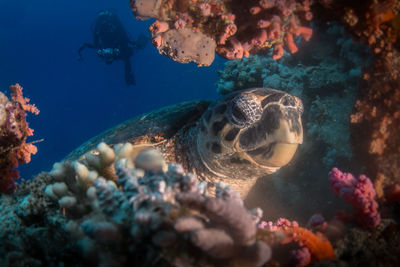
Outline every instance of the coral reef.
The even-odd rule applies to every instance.
[[[356,36],[371,47],[372,52],[389,61],[391,60],[394,45],[398,45],[399,25],[399,20],[400,2],[397,0],[384,0],[382,1],[371,0],[363,2],[354,1],[354,3],[345,3],[344,5],[338,1],[338,3],[333,3],[329,8],[339,11],[345,11],[340,16],[342,21],[346,24],[353,33]],[[340,7],[336,5],[341,5]]]
[[[239,194],[223,183],[216,184],[215,197],[208,196],[206,182],[200,183],[193,174],[185,173],[181,165],[173,164],[166,165],[159,152],[153,149],[143,150],[138,155],[131,144],[118,144],[112,148],[102,142],[96,148],[77,161],[56,163],[50,173],[41,173],[33,181],[23,181],[14,194],[0,196],[0,261],[6,266],[53,266],[57,265],[72,266],[129,266],[133,264],[143,266],[263,266],[286,263],[303,267],[309,264],[323,265],[346,261],[358,262],[355,253],[371,258],[371,251],[380,255],[397,252],[393,242],[397,242],[399,236],[397,223],[386,219],[375,229],[352,228],[331,244],[325,237],[333,237],[331,231],[337,231],[333,222],[325,222],[321,216],[314,216],[308,225],[313,231],[301,227],[296,223],[282,218],[275,223],[259,222],[263,215],[260,209],[247,210]],[[385,262],[398,263],[397,257],[392,254],[385,258]]]
[[[245,1],[235,0],[231,1],[223,0],[130,0],[132,10],[137,18],[142,20],[152,18],[157,20],[148,28],[152,35],[153,44],[161,54],[168,56],[174,60],[183,63],[193,61],[202,66],[208,66],[213,62],[215,51],[220,55],[228,59],[233,59],[245,57],[264,49],[273,47],[273,58],[278,59],[282,57],[284,50],[294,53],[298,50],[295,42],[298,36],[307,41],[312,37],[312,29],[305,26],[313,17],[310,7],[312,1],[304,0],[275,0]]]
[[[315,26],[316,36],[313,44],[303,46],[302,51],[293,57],[284,57],[278,62],[263,56],[251,56],[247,59],[236,60],[225,63],[225,69],[219,72],[220,79],[217,83],[218,92],[224,94],[245,88],[262,86],[268,88],[277,88],[288,92],[301,98],[305,105],[305,120],[307,124],[306,134],[310,137],[305,139],[312,140],[316,147],[315,140],[321,141],[327,148],[322,162],[329,167],[339,159],[350,159],[352,155],[350,140],[349,118],[357,93],[357,89],[361,75],[361,67],[368,64],[367,48],[354,42],[351,37],[345,35],[344,29],[333,22],[329,27],[319,23]]]
[[[341,21],[356,38],[369,46],[374,58],[373,67],[361,69],[366,65],[358,62],[349,75],[356,79],[362,69],[365,79],[360,87],[361,94],[352,117],[353,146],[358,159],[367,166],[370,177],[377,182],[381,181],[383,188],[392,187],[400,182],[396,175],[399,169],[399,139],[395,137],[399,128],[398,87],[399,37],[399,0],[342,1],[338,0],[302,1],[249,1],[245,3],[237,1],[167,1],[159,0],[147,1],[139,0],[130,2],[134,12],[139,19],[158,18],[150,28],[155,46],[163,53],[183,62],[194,60],[200,65],[208,65],[213,60],[209,52],[214,50],[229,59],[242,58],[254,53],[265,53],[264,47],[275,47],[271,56],[276,59],[284,56],[282,41],[289,52],[297,52],[297,44],[292,37],[298,33],[299,29],[310,31],[301,26],[314,17],[313,22],[324,21]],[[323,158],[325,165],[331,165],[338,159],[348,159],[352,154],[347,145],[335,146],[337,142],[344,144],[349,142],[348,130],[336,127],[344,124],[328,125],[334,121],[344,121],[354,99],[347,98],[343,103],[343,95],[349,96],[349,93],[338,94],[329,101],[321,97],[310,102],[312,116],[321,113],[326,115],[310,119],[310,135],[328,144],[328,148]],[[246,75],[242,70],[249,61],[245,61],[242,66],[232,66],[231,72],[237,74],[240,82],[225,79],[223,87],[228,90],[252,86],[262,80],[265,86],[272,84],[281,84],[287,87],[299,89],[298,84],[308,83],[306,87],[326,76],[332,84],[342,80],[327,69],[323,76],[310,76],[297,82],[287,82],[287,70],[279,69],[279,74],[273,72],[267,77],[258,78],[260,72],[266,72],[272,66],[267,63],[259,63],[260,69],[249,67]],[[299,49],[311,59],[296,57],[297,62],[311,62],[315,51]],[[325,113],[334,109],[345,109],[340,120],[336,120],[337,112]],[[323,49],[318,41],[311,46],[314,50]],[[209,40],[204,48],[198,49],[201,44],[198,40]],[[189,45],[187,38],[193,32],[194,41]],[[346,38],[332,39],[332,43],[341,42]],[[169,44],[163,41],[163,34],[168,35]],[[352,49],[343,49],[345,55],[352,53]],[[184,56],[185,49],[191,52],[189,57]],[[296,20],[297,26],[291,28],[292,21]],[[177,42],[170,43],[172,34]],[[344,87],[339,82],[340,88],[346,88],[347,84],[343,82]],[[274,39],[276,35],[280,36],[280,42]],[[193,48],[201,53],[194,55]],[[311,35],[303,34],[305,40]],[[381,87],[381,81],[385,81],[385,85]],[[299,78],[304,76],[291,75]],[[312,89],[307,91],[315,93]],[[319,131],[315,129],[327,129]]]
[[[373,62],[371,66],[363,69],[363,80],[360,84],[358,98],[351,117],[352,144],[358,159],[366,166],[369,177],[374,181],[379,199],[385,200],[384,192],[400,183],[399,177],[400,163],[399,153],[400,141],[398,137],[400,101],[399,95],[400,44],[399,40],[400,20],[400,1],[394,0],[345,1],[336,0],[331,1],[319,1],[322,5],[313,5],[316,19],[341,21],[356,39],[368,45],[373,56]]]
[[[331,166],[335,164],[337,160],[341,158],[350,161],[353,155],[350,142],[350,131],[349,118],[355,98],[354,91],[352,95],[348,94],[346,98],[342,98],[340,94],[333,95],[330,97],[323,97],[322,99],[317,95],[310,106],[308,121],[307,123],[309,136],[318,140],[327,145],[327,151],[322,160],[325,166]]]
[[[4,93],[0,92],[0,192],[5,193],[10,193],[15,190],[16,186],[13,180],[19,178],[18,172],[15,168],[20,164],[26,163],[30,162],[31,154],[35,154],[37,150],[36,146],[31,143],[26,143],[27,136],[33,136],[33,130],[28,127],[28,123],[26,121],[26,113],[27,111],[37,115],[39,112],[35,105],[29,104],[30,100],[22,95],[22,88],[18,83],[9,87],[12,92],[10,100]]]
[[[0,261],[3,266],[42,266],[48,263],[66,262],[72,264],[77,264],[78,260],[72,252],[78,250],[72,238],[62,229],[67,221],[65,217],[59,215],[58,207],[46,196],[43,190],[47,183],[51,180],[49,176],[41,175],[40,178],[29,181],[23,181],[12,195],[2,195],[0,203],[0,214],[1,218],[0,229]]]
[[[261,266],[271,258],[271,250],[267,242],[257,237],[257,223],[262,215],[260,210],[248,211],[244,206],[239,194],[220,182],[216,188],[216,197],[207,196],[206,183],[200,183],[194,175],[185,173],[180,165],[172,164],[166,165],[163,159],[155,149],[145,150],[134,157],[135,152],[131,144],[117,145],[112,149],[104,143],[100,143],[97,148],[80,161],[57,163],[51,172],[43,174],[36,179],[42,179],[41,192],[32,192],[24,198],[33,199],[32,194],[38,194],[43,200],[30,201],[24,205],[27,211],[31,210],[32,202],[38,202],[36,209],[58,206],[59,210],[57,214],[50,212],[55,218],[46,224],[54,225],[54,221],[64,221],[57,231],[62,239],[70,242],[70,248],[81,263],[126,266],[132,263],[148,266],[218,266]],[[100,173],[107,174],[100,177]],[[66,260],[61,257],[57,260]]]
[[[380,225],[373,229],[360,228],[356,227],[348,229],[343,233],[340,239],[333,243],[337,260],[331,262],[327,261],[323,261],[315,264],[315,266],[337,266],[398,266],[400,261],[399,257],[400,249],[399,245],[400,239],[399,224],[391,219],[383,219]]]
[[[394,187],[400,183],[400,140],[399,136],[400,126],[400,77],[397,73],[400,67],[400,52],[393,49],[390,67],[386,64],[387,62],[382,58],[375,61],[373,66],[366,71],[362,82],[360,98],[356,102],[354,110],[351,116],[351,125],[353,137],[353,146],[359,156],[363,161],[367,167],[367,171],[369,175],[374,182],[375,186],[381,189],[377,192],[380,199],[385,199],[384,192],[387,188]]]
[[[279,219],[276,223],[260,221],[263,216],[261,209],[248,210],[250,199],[243,202],[238,193],[225,184],[207,185],[175,163],[167,165],[157,150],[150,149],[139,152],[130,144],[118,144],[111,147],[104,143],[78,159],[55,164],[51,172],[38,175],[33,181],[23,181],[17,189],[13,180],[19,176],[14,168],[20,163],[27,163],[37,147],[25,140],[33,132],[26,123],[26,111],[38,114],[38,109],[22,96],[22,88],[18,85],[12,86],[11,100],[0,92],[0,191],[13,195],[0,195],[0,262],[6,266],[276,266],[307,266],[400,266],[399,202],[400,198],[400,101],[399,4],[398,0],[368,1],[319,0],[315,8],[327,11],[317,14],[309,8],[314,1],[276,0],[245,1],[201,0],[131,0],[131,6],[139,19],[157,18],[150,28],[154,44],[160,52],[180,62],[193,61],[200,65],[211,65],[215,52],[229,59],[246,57],[240,61],[229,61],[220,76],[217,89],[223,94],[249,87],[272,87],[300,96],[304,101],[307,130],[304,145],[290,165],[258,184],[252,193],[259,192],[257,203],[263,202],[264,218],[270,220],[274,209],[296,218],[311,217],[306,229],[286,219]],[[365,50],[345,35],[343,28],[315,23],[314,34],[315,44],[296,43],[296,34],[307,40],[311,37],[311,29],[302,26],[314,16],[322,17],[330,9],[335,11],[326,18],[342,19],[352,33],[367,44],[374,56],[372,65],[368,68]],[[335,168],[329,173],[329,180],[323,179],[326,168],[333,163],[359,171],[356,159],[361,159],[371,180],[362,174],[358,179]],[[354,215],[333,217],[341,203],[327,193],[329,181],[333,191],[354,207]],[[269,53],[269,57],[248,55]],[[322,211],[327,220],[315,211]],[[208,194],[211,187],[215,196]],[[358,87],[360,95],[356,103]],[[284,49],[293,54],[289,57]]]
[[[334,215],[332,205],[345,209],[348,205],[329,190],[329,181],[325,179],[326,175],[332,168],[333,164],[346,168],[353,167],[352,171],[362,172],[361,167],[353,158],[349,117],[357,97],[357,92],[362,76],[362,68],[368,65],[370,61],[370,57],[367,46],[356,42],[345,32],[344,28],[335,23],[316,23],[313,27],[315,35],[312,43],[305,43],[297,54],[289,56],[284,55],[279,61],[275,61],[269,57],[259,55],[240,60],[235,60],[225,63],[225,69],[219,72],[218,91],[224,95],[244,88],[261,86],[277,88],[300,97],[304,104],[304,112],[302,118],[304,125],[304,139],[303,144],[297,151],[291,163],[277,173],[259,181],[254,188],[247,200],[249,207],[260,206],[271,221],[282,217],[296,218],[300,223],[305,223],[309,217],[317,211],[323,212],[324,216],[329,217]]]

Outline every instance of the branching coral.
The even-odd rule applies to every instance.
[[[360,175],[357,180],[351,173],[343,173],[336,168],[333,168],[329,174],[329,178],[331,185],[331,187],[335,194],[341,195],[345,200],[347,202],[351,203],[355,211],[355,219],[361,224],[372,228],[378,226],[381,220],[378,208],[380,207],[376,201],[376,193],[370,179],[364,175]]]
[[[19,175],[17,170],[18,164],[26,163],[30,162],[31,154],[35,154],[37,150],[36,146],[31,143],[26,143],[27,136],[33,136],[33,130],[28,127],[28,123],[26,121],[26,111],[33,113],[36,115],[40,112],[35,105],[29,104],[30,100],[22,96],[22,87],[18,84],[10,86],[11,94],[11,100],[7,98],[7,96],[0,92],[0,192],[6,193],[10,193],[15,190],[16,186],[13,180],[19,178]]]
[[[207,197],[206,183],[200,183],[194,175],[185,173],[180,165],[171,164],[167,167],[157,150],[144,150],[135,157],[135,150],[131,144],[117,145],[112,149],[102,142],[95,150],[85,155],[78,161],[56,164],[50,174],[55,181],[46,187],[45,192],[52,199],[57,201],[59,206],[70,220],[65,227],[68,232],[85,243],[81,251],[91,256],[90,261],[98,263],[118,264],[123,265],[133,261],[148,265],[169,264],[181,264],[188,266],[223,263],[229,266],[260,266],[270,259],[271,253],[269,246],[266,242],[256,239],[257,223],[261,215],[259,209],[251,213],[246,210],[239,195],[223,184],[219,184],[216,189],[216,198]],[[100,252],[111,245],[112,247],[107,255]],[[86,252],[89,247],[91,252]]]
[[[303,26],[313,18],[310,9],[311,1],[305,0],[266,0],[254,1],[200,0],[130,0],[131,6],[135,16],[139,19],[157,18],[157,19],[150,27],[154,46],[163,54],[178,62],[185,63],[193,61],[202,66],[210,65],[214,59],[214,50],[220,55],[228,59],[247,57],[251,54],[257,53],[261,49],[273,47],[273,59],[279,59],[283,54],[284,48],[291,53],[295,53],[298,49],[294,40],[296,36],[300,36],[307,41],[311,38],[313,29]]]

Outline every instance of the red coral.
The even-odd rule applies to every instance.
[[[0,120],[0,192],[7,193],[13,192],[16,188],[14,180],[20,177],[16,169],[19,164],[30,162],[31,154],[35,154],[37,151],[37,147],[31,143],[26,143],[26,138],[33,135],[33,130],[28,127],[28,123],[26,121],[26,110],[37,115],[39,111],[35,105],[29,104],[30,99],[22,96],[22,87],[18,84],[9,87],[12,92],[10,101],[4,94],[0,93],[0,115],[3,116]]]

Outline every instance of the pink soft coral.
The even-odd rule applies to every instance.
[[[329,174],[329,178],[331,185],[331,187],[335,194],[342,196],[346,202],[351,203],[355,211],[358,222],[368,227],[376,227],[380,222],[381,218],[378,210],[379,206],[375,199],[376,195],[376,192],[370,179],[364,175],[360,175],[357,180],[351,173],[344,173],[334,167]]]

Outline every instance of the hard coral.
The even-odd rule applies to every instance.
[[[193,61],[202,66],[209,66],[214,59],[214,51],[228,59],[247,57],[251,54],[257,53],[261,49],[273,47],[274,51],[273,59],[279,59],[284,54],[284,46],[290,53],[294,53],[298,50],[294,40],[294,36],[300,36],[308,42],[312,34],[312,29],[302,26],[313,18],[310,9],[311,1],[303,0],[293,0],[247,1],[235,0],[231,1],[223,0],[153,0],[149,1],[139,0],[131,0],[130,4],[135,15],[138,19],[156,18],[157,20],[149,29],[152,35],[154,45],[163,54],[170,57],[174,60],[183,63]]]
[[[380,179],[380,184],[384,187],[393,183],[400,183],[400,140],[399,136],[400,126],[400,77],[399,73],[400,65],[400,53],[398,49],[393,49],[391,59],[381,56],[377,57],[372,67],[365,70],[364,79],[361,84],[360,95],[359,100],[355,103],[354,111],[350,118],[353,138],[353,147],[359,157],[367,167],[367,171],[375,184]]]
[[[355,105],[351,119],[352,141],[355,157],[366,166],[370,177],[375,183],[379,182],[383,187],[400,182],[400,152],[400,140],[399,136],[400,124],[400,49],[400,0],[342,1],[336,0],[328,1],[320,0],[322,6],[315,15],[320,20],[340,20],[346,24],[348,29],[355,37],[369,46],[370,51],[374,56],[372,66],[363,69],[363,79],[359,91],[359,98]]]
[[[112,148],[101,142],[96,150],[86,154],[80,161],[57,163],[50,174],[54,183],[47,185],[45,192],[53,201],[57,201],[64,214],[70,219],[66,230],[73,236],[85,243],[93,250],[89,255],[83,251],[82,257],[92,257],[91,261],[97,265],[101,263],[113,265],[124,266],[134,262],[140,265],[153,266],[216,266],[223,259],[227,266],[260,266],[269,260],[271,253],[269,245],[264,241],[256,239],[257,223],[261,215],[249,212],[244,206],[239,194],[222,184],[217,185],[215,198],[207,196],[206,185],[199,182],[196,175],[185,173],[181,165],[169,164],[167,168],[159,151],[153,149],[141,151],[136,157],[132,144],[116,145]],[[110,160],[99,161],[99,165],[91,165],[87,157],[96,159],[107,158]],[[98,175],[104,168],[111,169],[113,174],[102,177]],[[109,254],[101,253],[107,250]],[[114,174],[117,178],[114,182]]]
[[[30,100],[22,96],[22,87],[18,84],[10,86],[11,94],[11,100],[7,98],[4,94],[0,92],[0,192],[6,193],[10,193],[15,190],[16,186],[13,180],[19,178],[18,171],[14,169],[17,168],[19,164],[30,162],[31,154],[35,154],[37,151],[37,147],[31,143],[26,143],[27,136],[33,136],[33,130],[28,127],[28,123],[26,121],[26,110],[36,115],[40,112],[35,105],[28,104]]]
[[[349,7],[345,8],[345,13],[343,20],[350,26],[352,31],[362,40],[366,42],[371,46],[372,50],[375,54],[382,54],[383,57],[391,57],[393,45],[398,41],[398,38],[394,24],[394,20],[399,13],[400,3],[396,0],[372,1],[365,1],[368,3],[363,3],[364,7]]]

